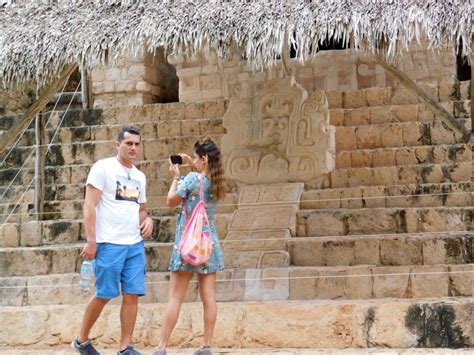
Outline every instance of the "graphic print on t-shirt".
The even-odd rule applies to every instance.
[[[131,179],[127,179],[126,177],[122,176],[116,175],[116,190],[115,199],[118,200],[130,201],[138,203],[138,201],[140,194],[140,190],[141,186],[139,181]]]

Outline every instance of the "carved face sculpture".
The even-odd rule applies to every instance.
[[[287,148],[289,132],[289,123],[293,105],[292,99],[278,96],[270,97],[262,101],[261,110],[259,113],[262,121],[262,125],[261,138],[265,141],[272,145],[276,145],[276,149],[280,152],[285,153]]]

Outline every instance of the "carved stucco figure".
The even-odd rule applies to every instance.
[[[335,151],[334,128],[329,125],[329,115],[327,98],[323,91],[314,91],[309,93],[290,78],[268,81],[255,97],[250,99],[232,98],[228,109],[224,117],[224,127],[228,130],[222,141],[223,151],[226,157],[226,174],[236,181],[248,184],[306,181],[314,180],[334,169],[335,163]]]

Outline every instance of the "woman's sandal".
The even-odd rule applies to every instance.
[[[154,355],[166,355],[166,349],[160,349],[156,350],[153,354]]]
[[[212,355],[211,347],[209,346],[199,346],[201,347],[192,354],[194,355]]]

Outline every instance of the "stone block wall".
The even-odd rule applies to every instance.
[[[178,101],[178,84],[179,86],[179,101],[187,102],[229,98],[237,95],[241,98],[251,98],[261,89],[266,81],[283,77],[283,70],[281,62],[269,69],[257,71],[241,58],[240,52],[235,49],[221,60],[212,49],[208,48],[195,55],[186,57],[165,56],[162,49],[150,54],[147,50],[132,56],[122,57],[108,66],[95,65],[92,70],[93,93],[95,100],[94,107],[130,106],[161,102],[169,102]],[[383,70],[370,55],[349,49],[322,51],[313,59],[304,63],[290,58],[289,66],[298,83],[308,91],[318,90],[331,91],[346,91],[377,87],[395,87],[399,84]],[[397,66],[411,78],[422,84],[427,83],[437,85],[441,83],[452,86],[457,60],[451,51],[430,51],[413,46],[397,60]]]
[[[197,101],[222,98],[227,98],[237,95],[243,98],[251,98],[259,91],[265,81],[281,77],[283,72],[281,63],[266,71],[256,71],[248,64],[240,59],[240,54],[235,50],[233,55],[221,60],[210,48],[199,54],[188,58],[168,57],[169,62],[174,64],[179,78],[179,95],[180,101]],[[308,91],[319,89],[326,91],[347,91],[375,87],[396,87],[397,83],[369,56],[350,49],[346,50],[336,50],[322,51],[313,59],[304,63],[291,58],[289,65],[292,73],[300,84]],[[433,83],[448,82],[452,86],[452,78],[456,68],[456,62],[454,54],[448,51],[440,52],[433,52],[414,47],[408,52],[404,53],[398,62],[398,67],[416,81]]]
[[[149,53],[146,49],[139,53],[127,56],[123,56],[108,65],[94,65],[91,70],[92,91],[94,98],[94,108],[102,108],[122,106],[137,106],[154,103],[163,102],[168,102],[169,92],[163,89],[169,88],[171,79],[166,75],[162,75],[163,69],[166,65],[162,51],[156,51],[156,53]]]
[[[0,87],[0,117],[10,115],[15,115],[26,111],[29,106],[34,102],[35,96],[35,91],[31,88],[19,89],[21,88],[11,88],[5,89]]]

